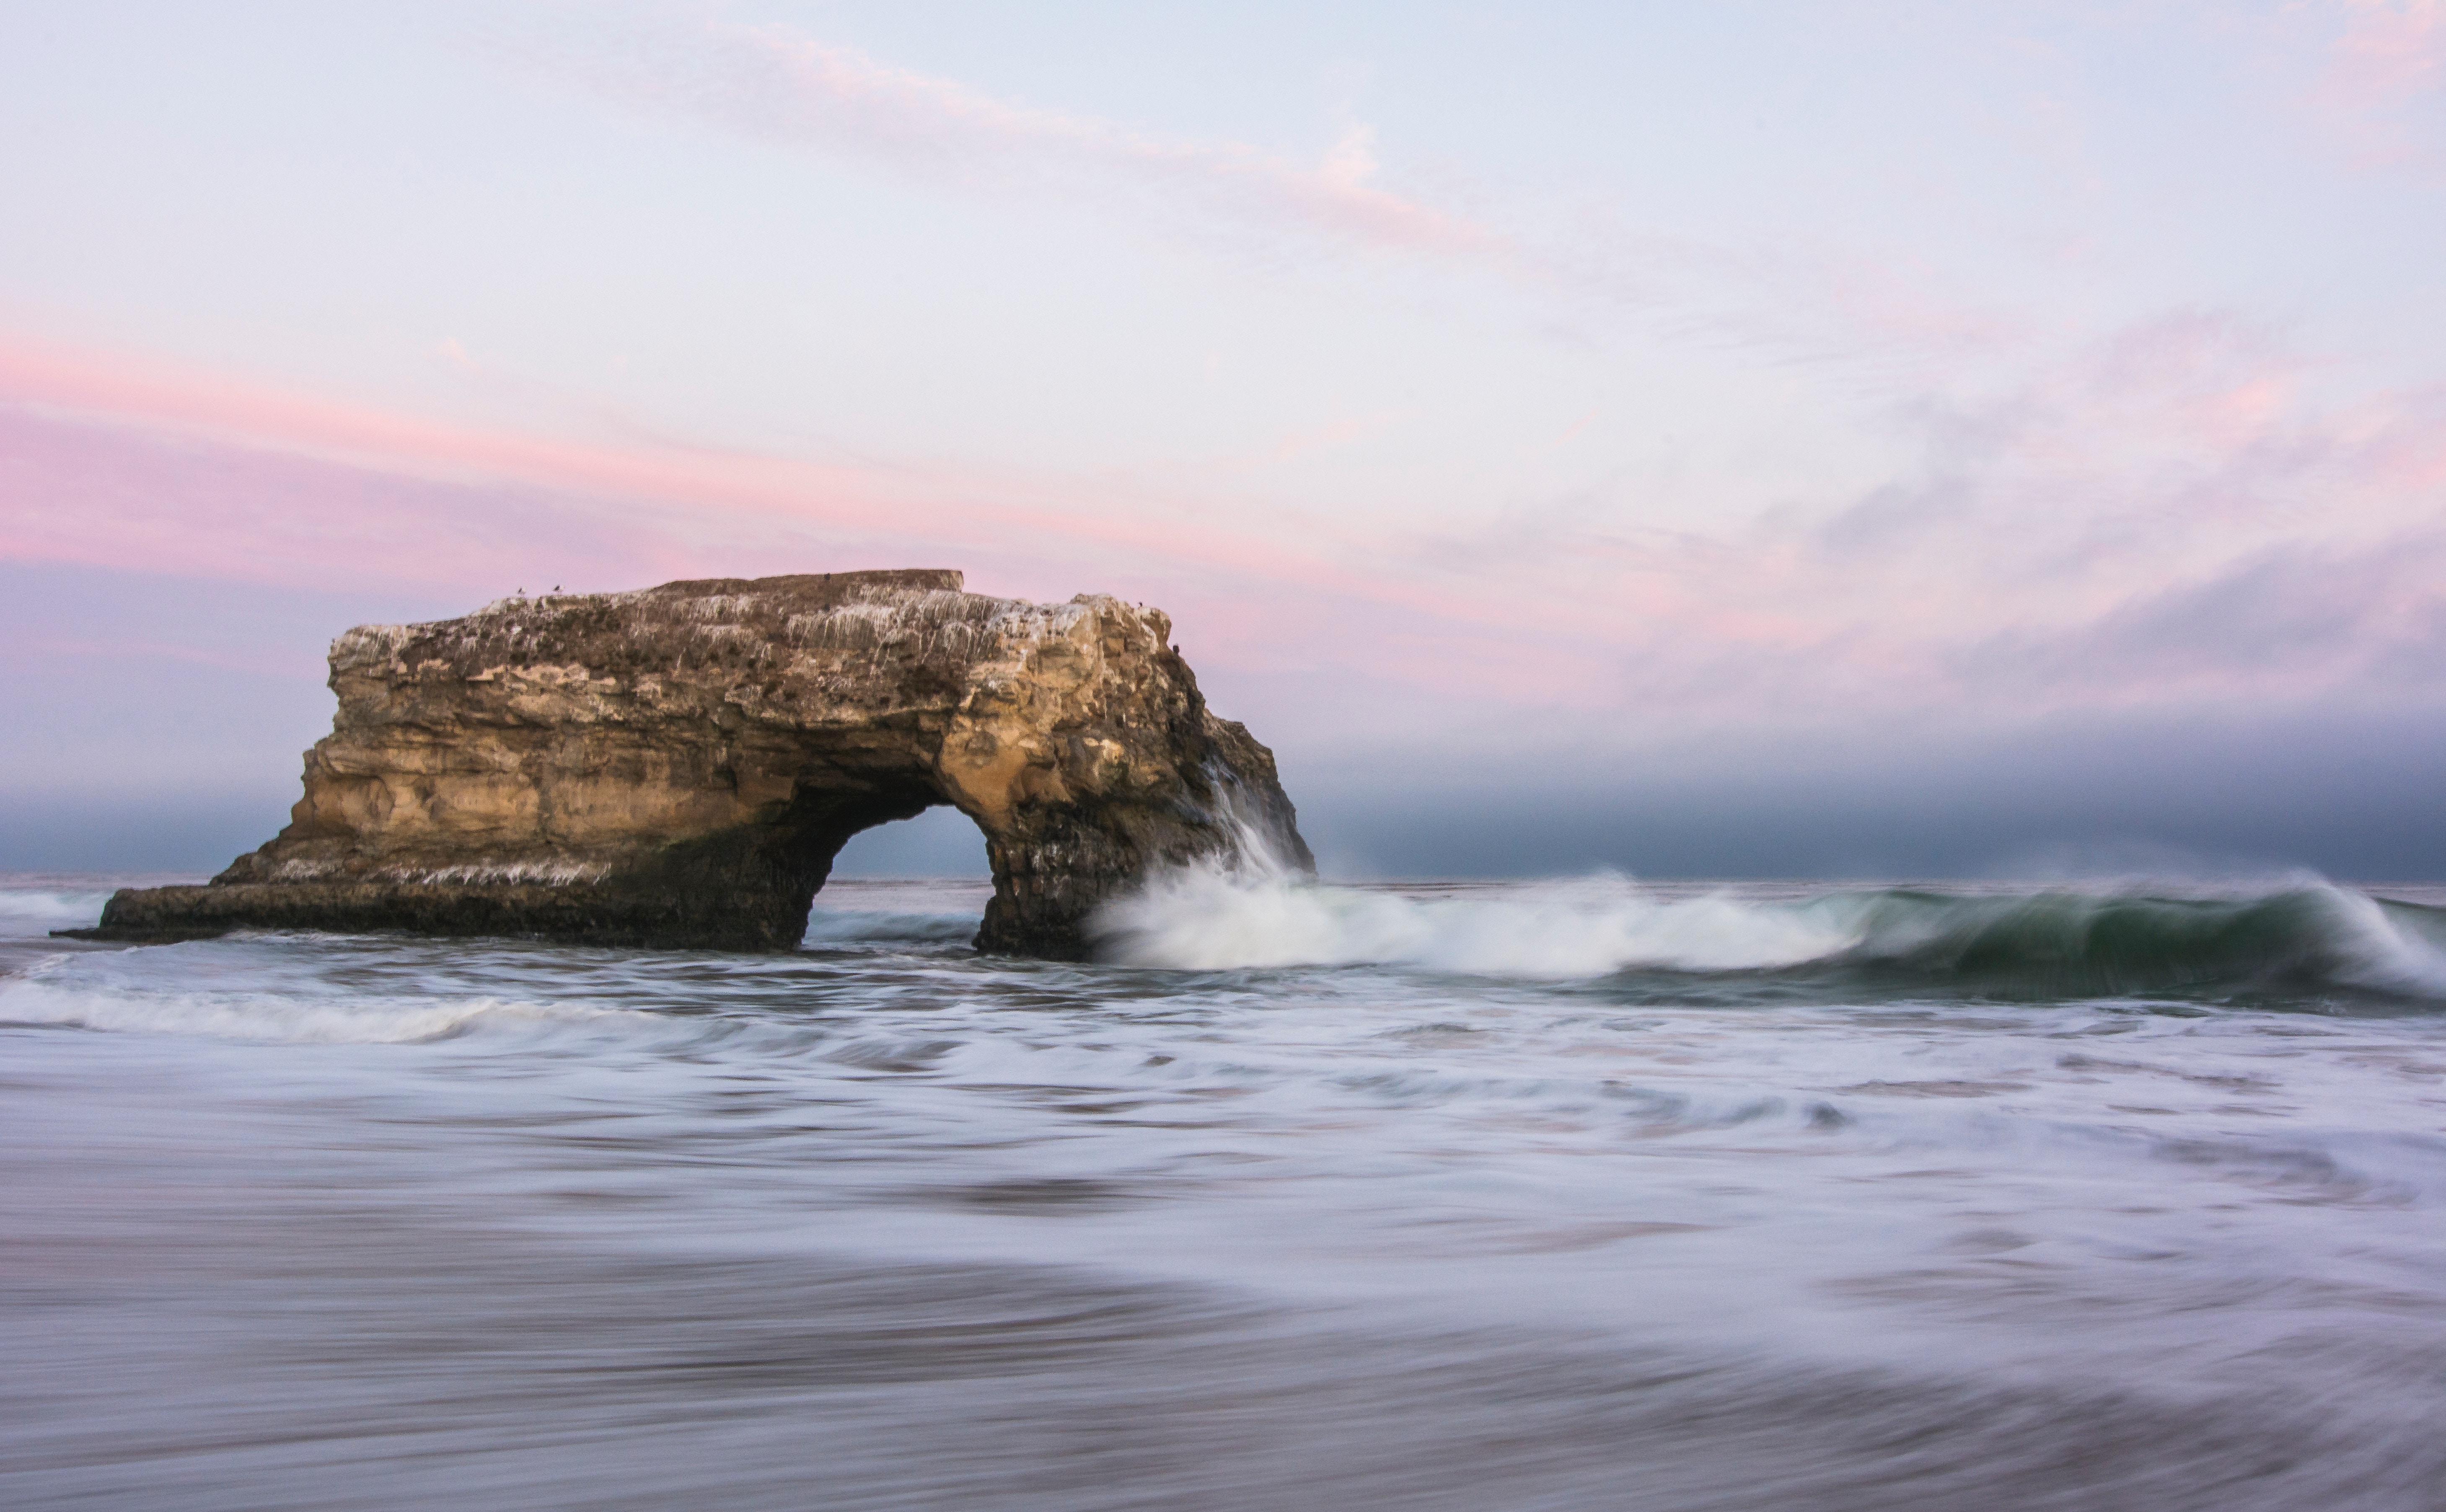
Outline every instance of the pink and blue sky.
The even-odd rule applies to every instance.
[[[329,709],[321,650],[348,623],[452,614],[519,589],[624,589],[690,576],[956,565],[978,590],[1044,599],[1100,590],[1166,607],[1215,706],[1272,744],[1329,868],[1512,872],[1608,863],[1648,874],[1998,870],[2105,855],[2313,864],[2357,876],[2446,876],[2446,1],[1775,5],[42,4],[0,12],[0,865],[214,865],[276,828]]]

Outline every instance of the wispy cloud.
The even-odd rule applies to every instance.
[[[1383,186],[1372,127],[1350,123],[1313,162],[1295,161],[1242,142],[1169,138],[1100,118],[998,98],[958,82],[887,64],[855,48],[816,40],[786,28],[716,22],[668,26],[593,53],[576,66],[590,82],[616,94],[792,146],[887,162],[903,171],[948,182],[1039,191],[1063,183],[1184,202],[1228,219],[1325,236],[1373,249],[1501,259],[1519,251],[1484,224]]]
[[[2446,5],[2437,0],[2340,0],[2344,27],[2330,48],[2329,77],[2337,86],[2354,89],[2387,104],[2446,85]]]
[[[528,66],[640,106],[800,151],[873,165],[950,189],[1028,198],[1059,196],[1195,226],[1426,259],[1492,272],[1574,312],[1549,323],[1561,338],[1577,341],[1628,312],[1677,337],[1742,344],[1806,361],[1886,365],[1954,360],[2027,339],[2029,319],[1971,297],[1934,272],[1785,228],[1735,242],[1622,219],[1587,203],[1563,217],[1568,235],[1497,209],[1462,210],[1391,185],[1376,128],[1346,119],[1314,157],[1299,160],[1240,141],[1185,139],[1102,117],[1024,103],[777,25],[670,20],[555,34],[522,50]]]
[[[2326,32],[2323,60],[2306,95],[2311,111],[2365,161],[2381,165],[2416,164],[2436,171],[2446,154],[2434,106],[2446,97],[2446,0],[2329,0],[2305,8],[2324,23]]]
[[[2146,589],[2092,621],[2049,637],[2013,632],[1982,640],[1963,652],[1957,664],[1966,679],[2006,681],[2020,688],[2076,689],[2095,702],[2102,684],[2113,689],[2108,702],[2156,704],[2178,698],[2279,701],[2296,693],[2324,694],[2345,683],[2388,690],[2397,697],[2429,696],[2445,681],[2446,595],[2437,586],[2446,539],[2429,533],[2410,535],[2361,552],[2342,554],[2294,548],[2271,552],[2213,572],[2201,580]]]

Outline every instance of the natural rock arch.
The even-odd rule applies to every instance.
[[[1095,595],[1047,606],[964,593],[958,572],[901,571],[686,581],[634,593],[508,598],[455,621],[351,629],[330,648],[335,728],[306,755],[305,792],[282,834],[203,886],[122,891],[109,901],[95,937],[187,938],[248,927],[531,936],[602,944],[791,949],[839,847],[859,831],[948,803],[983,830],[995,888],[976,942],[986,951],[1081,959],[1093,908],[1158,867],[1260,845],[1301,869],[1310,862],[1268,748],[1208,710],[1161,612]]]

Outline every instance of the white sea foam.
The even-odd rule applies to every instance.
[[[287,1044],[401,1044],[429,1041],[475,1031],[542,1032],[617,1026],[624,1021],[649,1027],[665,1021],[638,1011],[527,1002],[495,997],[386,999],[378,997],[300,996],[256,991],[128,991],[122,984],[63,979],[61,972],[40,972],[0,983],[0,1022],[121,1031],[198,1035],[217,1039]]]
[[[2333,910],[2340,948],[2345,957],[2339,963],[2339,975],[2369,986],[2431,997],[2446,997],[2446,953],[2437,941],[2423,936],[2404,910],[2388,910],[2372,898],[2356,891],[2321,882],[2313,893]]]
[[[40,935],[50,929],[86,926],[95,923],[111,892],[107,890],[60,889],[13,889],[0,890],[0,935]]]
[[[1351,964],[1403,964],[1458,973],[1559,979],[1603,974],[1636,965],[1695,971],[1771,969],[1835,955],[1861,943],[1860,908],[1836,900],[1802,905],[1756,903],[1719,895],[1663,900],[1615,873],[1509,890],[1502,897],[1421,898],[1300,880],[1272,866],[1207,863],[1179,870],[1104,908],[1095,922],[1103,955],[1116,963],[1189,970]]]

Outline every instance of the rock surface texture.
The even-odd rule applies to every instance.
[[[983,830],[995,889],[976,941],[987,952],[1082,959],[1092,909],[1158,867],[1262,847],[1296,868],[1311,866],[1270,750],[1209,710],[1160,612],[1095,595],[1047,606],[965,593],[957,571],[891,571],[676,582],[641,592],[506,599],[455,621],[351,629],[330,648],[335,728],[305,756],[304,794],[282,834],[205,885],[121,891],[91,936],[159,941],[259,927],[525,936],[606,944],[763,950],[794,948],[840,845],[862,829],[950,803]]]

